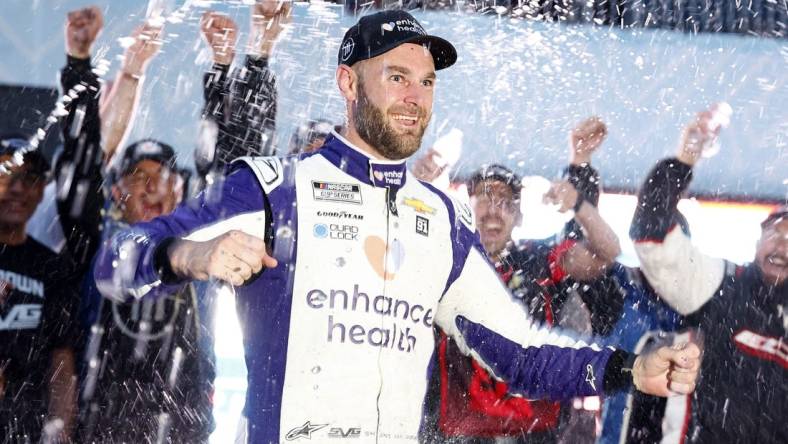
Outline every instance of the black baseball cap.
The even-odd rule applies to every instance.
[[[23,152],[23,159],[24,163],[30,165],[33,171],[37,172],[43,175],[47,175],[50,170],[50,164],[39,150],[30,146],[30,137],[20,133],[5,133],[0,136],[0,155],[13,155],[20,151]]]
[[[138,141],[128,146],[124,151],[121,161],[116,170],[117,174],[116,179],[132,172],[137,164],[143,160],[151,160],[156,161],[174,171],[176,170],[176,155],[174,150],[170,145],[154,139],[147,138]]]
[[[492,180],[499,181],[509,186],[512,191],[514,198],[519,200],[521,195],[522,185],[522,178],[505,166],[498,164],[491,164],[489,165],[484,165],[471,176],[467,183],[469,195],[474,195],[476,191],[476,187],[481,183],[488,180]]]
[[[357,62],[378,56],[393,49],[402,44],[409,43],[424,44],[432,54],[436,70],[444,69],[454,64],[457,58],[457,52],[453,45],[446,40],[439,37],[429,35],[415,18],[407,12],[400,10],[386,10],[361,17],[358,22],[345,33],[338,54],[338,64],[351,66]]]
[[[762,229],[766,228],[773,223],[776,223],[780,220],[788,217],[788,204],[776,207],[767,217],[761,224]]]

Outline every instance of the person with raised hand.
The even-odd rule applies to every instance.
[[[208,10],[201,19],[201,32],[211,51],[213,66],[204,76],[204,100],[203,119],[216,128],[215,136],[201,140],[203,152],[195,156],[198,173],[204,177],[211,171],[220,171],[227,164],[240,157],[250,155],[272,155],[275,151],[274,138],[277,104],[277,93],[276,78],[269,65],[277,41],[290,19],[290,3],[273,0],[263,0],[255,3],[250,9],[250,31],[243,68],[230,70],[236,52],[237,26],[229,16]]]
[[[687,221],[676,208],[681,198],[689,188],[696,164],[718,136],[721,128],[715,117],[718,105],[695,115],[683,129],[675,156],[660,160],[643,181],[630,230],[644,275],[657,294],[679,313],[686,316],[686,322],[698,328],[705,340],[703,365],[697,391],[692,400],[693,415],[684,431],[687,439],[698,439],[702,442],[741,442],[780,443],[788,441],[788,430],[783,419],[788,415],[788,387],[786,376],[788,365],[785,346],[788,324],[785,309],[788,301],[788,205],[779,204],[761,224],[761,234],[752,264],[740,265],[706,255],[691,243]]]

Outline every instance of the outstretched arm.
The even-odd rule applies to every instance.
[[[508,383],[512,392],[535,398],[567,399],[578,396],[587,396],[613,392],[633,384],[646,393],[664,396],[674,393],[686,393],[692,390],[697,373],[699,350],[692,344],[682,350],[662,351],[660,356],[633,356],[622,350],[597,346],[564,334],[560,330],[543,328],[531,319],[521,304],[513,299],[485,257],[477,235],[461,226],[456,227],[452,245],[455,261],[446,290],[439,304],[435,319],[436,325],[454,339],[462,352],[474,358],[496,377]]]
[[[239,164],[229,174],[223,182],[218,182],[195,198],[182,204],[172,213],[121,231],[109,239],[102,247],[98,254],[94,271],[98,289],[104,296],[125,301],[129,296],[142,297],[154,290],[175,290],[189,280],[219,279],[238,286],[264,266],[275,266],[275,261],[267,257],[264,240],[267,220],[264,208],[264,196],[258,181],[250,168]]]
[[[676,209],[682,194],[688,187],[692,178],[692,167],[698,159],[704,144],[716,136],[715,132],[708,130],[708,124],[711,117],[710,113],[704,112],[697,115],[684,130],[676,157],[661,160],[648,174],[638,195],[638,202],[630,228],[630,236],[635,243],[635,248],[641,263],[641,270],[657,293],[680,314],[688,314],[697,310],[713,297],[724,276],[725,264],[723,260],[706,256],[692,245],[684,218]]]

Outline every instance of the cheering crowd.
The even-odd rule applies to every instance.
[[[137,27],[115,80],[103,81],[91,64],[91,49],[103,26],[102,11],[93,6],[68,13],[65,26],[66,63],[59,75],[67,112],[62,125],[63,147],[51,163],[30,145],[31,134],[0,134],[0,423],[2,442],[207,442],[213,430],[213,317],[219,291],[233,291],[243,335],[249,388],[236,442],[330,441],[456,443],[696,442],[788,443],[788,313],[788,205],[777,205],[763,223],[753,262],[742,266],[705,255],[692,245],[688,223],[677,208],[703,152],[718,136],[713,109],[700,112],[684,127],[675,153],[645,172],[630,230],[641,267],[619,264],[620,241],[597,210],[603,178],[592,164],[610,129],[596,116],[578,123],[568,136],[568,164],[543,199],[573,216],[561,232],[547,239],[515,241],[511,232],[530,215],[522,213],[523,178],[502,164],[482,165],[466,182],[468,194],[441,185],[449,167],[432,148],[408,167],[430,120],[439,71],[455,64],[458,55],[452,43],[430,34],[408,13],[394,9],[363,16],[344,36],[337,55],[337,86],[346,104],[344,118],[303,122],[286,147],[275,147],[277,82],[267,63],[290,16],[289,4],[266,0],[250,6],[250,37],[245,47],[237,47],[238,27],[229,16],[209,11],[202,16],[201,33],[214,61],[203,77],[202,132],[193,171],[178,164],[178,149],[154,137],[127,142],[148,65],[160,49],[163,26],[149,21]]]

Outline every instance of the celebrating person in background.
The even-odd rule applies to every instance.
[[[719,132],[711,111],[702,111],[684,128],[676,155],[659,161],[643,182],[630,231],[644,274],[655,291],[678,312],[685,315],[688,323],[697,326],[705,339],[702,375],[693,399],[693,416],[686,429],[686,437],[704,442],[740,442],[783,443],[788,441],[788,430],[783,419],[788,415],[788,385],[786,356],[788,291],[788,207],[779,206],[763,221],[753,263],[741,266],[703,254],[691,242],[677,204],[692,180],[694,167],[707,147],[713,143]]]

